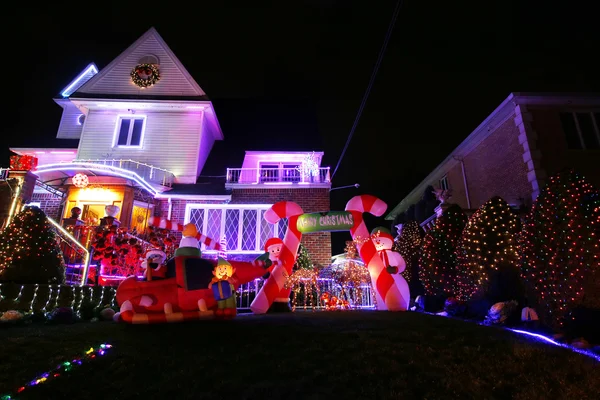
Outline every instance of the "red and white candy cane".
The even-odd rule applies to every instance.
[[[284,201],[275,204],[265,212],[264,217],[269,223],[274,224],[283,218],[288,218],[288,227],[283,240],[283,245],[279,257],[279,262],[273,269],[270,275],[252,303],[250,307],[254,314],[264,314],[276,300],[285,299],[286,303],[289,299],[291,289],[285,289],[284,286],[288,276],[292,273],[293,266],[295,262],[302,235],[297,228],[297,221],[299,216],[303,214],[302,208],[294,202]]]
[[[183,230],[183,224],[182,224],[158,217],[151,216],[148,220],[148,226],[159,227],[157,228],[175,231],[179,231],[179,232]]]
[[[373,195],[361,195],[353,197],[347,204],[345,209],[353,215],[354,225],[350,230],[352,237],[357,243],[357,249],[370,274],[372,284],[376,292],[377,306],[378,310],[403,311],[407,310],[409,306],[410,296],[408,285],[403,277],[396,278],[387,272],[386,267],[378,253],[372,240],[370,240],[370,234],[363,219],[363,213],[367,212],[377,216],[382,216],[387,208],[387,204]]]
[[[170,220],[164,219],[157,217],[150,217],[148,220],[148,225],[159,228],[179,232],[183,231],[184,225]],[[219,242],[199,232],[196,236],[197,240],[205,245],[207,249],[221,250],[221,246]]]

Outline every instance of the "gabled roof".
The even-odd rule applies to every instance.
[[[76,98],[103,98],[108,97],[113,98],[120,95],[130,98],[169,97],[175,96],[182,99],[199,100],[207,100],[206,94],[189,73],[153,26],[143,35],[112,61],[97,74],[78,89],[71,97]],[[131,82],[130,72],[139,62],[140,58],[149,55],[157,57],[161,78],[156,84],[144,89],[138,87]]]
[[[75,92],[95,75],[98,73],[98,68],[94,63],[90,63],[79,75],[64,88],[60,92],[59,97],[66,98]]]

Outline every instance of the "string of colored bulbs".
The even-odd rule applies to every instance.
[[[19,387],[15,391],[17,395],[22,393],[26,390],[44,383],[46,383],[61,376],[69,372],[76,366],[82,365],[84,361],[89,361],[101,356],[105,355],[107,351],[113,347],[112,344],[104,343],[95,348],[91,346],[81,357],[77,357],[69,361],[64,361],[55,368],[39,375],[27,383]],[[12,394],[5,394],[0,397],[0,400],[14,400],[17,398]]]

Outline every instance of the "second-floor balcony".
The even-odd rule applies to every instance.
[[[110,159],[77,159],[72,162],[75,163],[85,163],[101,165],[127,170],[136,174],[146,182],[166,187],[171,187],[176,176],[171,172],[165,169],[132,160]]]
[[[330,178],[330,167],[324,167],[308,171],[303,171],[302,169],[294,167],[295,168],[227,168],[226,186],[233,187],[245,185],[305,185],[329,187],[331,185]]]

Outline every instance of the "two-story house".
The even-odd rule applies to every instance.
[[[227,168],[225,180],[210,183],[198,181],[215,141],[224,139],[215,110],[211,101],[153,27],[104,68],[99,69],[92,63],[70,82],[54,100],[64,109],[57,133],[57,139],[78,139],[78,146],[73,148],[11,148],[17,160],[7,173],[20,182],[20,189],[11,206],[11,216],[26,203],[38,205],[52,218],[59,221],[70,216],[72,207],[82,208],[81,218],[92,226],[104,215],[105,205],[117,205],[120,209],[117,217],[123,227],[144,231],[150,216],[157,216],[181,223],[194,222],[203,233],[217,240],[224,238],[230,257],[252,258],[263,252],[264,242],[271,237],[283,237],[286,229],[286,220],[273,227],[264,220],[263,214],[275,201],[290,200],[299,203],[306,212],[329,211],[330,169],[321,166],[323,152],[247,151],[240,168]],[[325,264],[331,263],[331,246],[329,233],[306,235],[303,240],[315,262]]]
[[[475,210],[492,197],[500,196],[515,207],[529,206],[546,184],[547,178],[566,168],[575,168],[600,188],[600,95],[589,94],[512,93],[449,155],[416,187],[397,204],[385,218],[398,224],[407,219],[414,219],[414,207],[422,198],[427,188],[448,189],[452,192],[448,202],[458,205],[469,213]],[[435,221],[435,214],[423,221],[418,221],[427,229]]]

